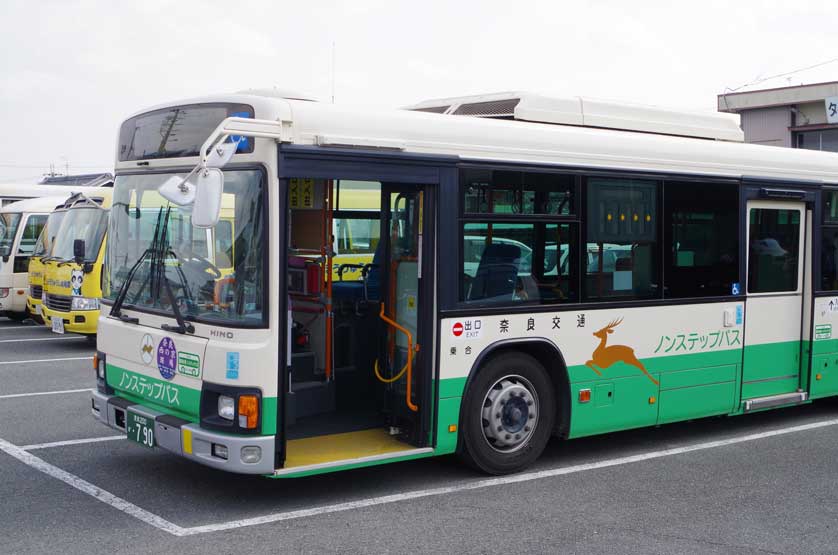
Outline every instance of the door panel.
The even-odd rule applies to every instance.
[[[747,399],[794,392],[800,388],[803,303],[803,269],[805,265],[805,203],[792,202],[749,201],[747,205],[747,301],[742,398]]]
[[[420,347],[424,339],[418,320],[424,301],[422,276],[423,244],[424,187],[387,184],[383,187],[381,233],[386,248],[382,254],[383,289],[382,293],[383,309],[382,319],[389,324],[379,351],[379,365],[386,380],[396,380],[387,384],[388,403],[393,425],[409,433],[411,441],[417,444],[424,443],[424,419],[420,405],[425,405],[427,381],[421,378],[428,372],[427,361],[423,360]],[[394,379],[407,368],[410,358],[410,376]]]

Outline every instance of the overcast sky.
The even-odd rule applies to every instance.
[[[54,163],[61,171],[68,162],[71,173],[112,170],[117,126],[128,115],[147,106],[174,99],[259,87],[275,87],[305,91],[327,101],[331,97],[332,43],[336,44],[335,93],[337,102],[396,107],[429,98],[522,89],[572,96],[581,95],[714,112],[717,94],[755,80],[838,58],[837,12],[835,2],[677,1],[445,1],[296,1],[233,2],[141,0],[135,2],[0,0],[0,181],[34,182]],[[838,61],[761,84],[752,88],[838,80]]]

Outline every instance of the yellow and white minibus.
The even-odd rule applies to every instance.
[[[494,474],[515,472],[533,463],[551,437],[567,439],[711,416],[740,414],[797,405],[838,394],[838,159],[834,154],[745,144],[737,123],[723,117],[516,92],[427,102],[402,110],[372,110],[280,97],[275,92],[210,97],[169,103],[141,111],[121,123],[104,276],[92,414],[106,425],[122,431],[138,448],[158,448],[217,469],[286,478],[454,453],[476,468]],[[341,284],[335,276],[335,229],[352,229],[354,244],[372,251],[359,279]],[[223,225],[232,230],[228,272],[206,252],[195,252],[186,237]],[[371,207],[345,206],[347,184],[373,199]],[[369,240],[357,241],[352,222],[365,222]],[[176,233],[172,220],[191,222]]]

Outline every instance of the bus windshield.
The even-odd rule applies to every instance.
[[[36,257],[40,257],[51,254],[51,249],[67,211],[61,210],[50,214],[44,227],[37,241],[32,255]]]
[[[0,214],[0,250],[7,246],[10,253],[13,244],[19,222],[21,218],[21,213],[8,212]]]
[[[78,239],[85,240],[85,261],[91,262],[96,260],[107,227],[108,211],[97,207],[86,207],[84,208],[74,208],[67,211],[58,231],[54,236],[55,240],[53,247],[52,256],[61,260],[71,260],[74,256],[74,241]]]
[[[220,220],[213,231],[191,226],[191,213],[163,199],[156,189],[173,174],[131,175],[118,176],[116,180],[104,277],[104,297],[114,302],[133,268],[135,272],[125,292],[124,308],[172,314],[171,296],[166,293],[171,288],[177,306],[186,319],[213,322],[228,321],[237,325],[262,326],[265,313],[266,299],[263,278],[265,256],[263,185],[261,172],[257,170],[226,170]]]

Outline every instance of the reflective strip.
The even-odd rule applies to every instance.
[[[184,454],[193,454],[192,445],[192,431],[186,428],[182,428],[182,449]]]

